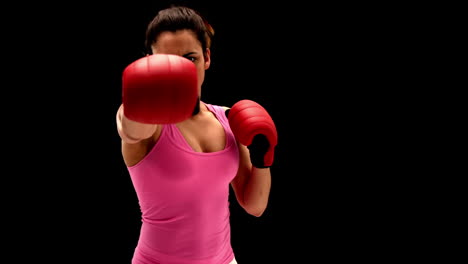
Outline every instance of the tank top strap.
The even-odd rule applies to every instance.
[[[178,146],[189,151],[193,151],[191,147],[185,139],[181,132],[180,131],[175,124],[164,124],[163,127],[162,136],[168,137],[170,140]]]

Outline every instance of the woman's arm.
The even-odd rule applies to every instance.
[[[123,113],[123,104],[121,104],[117,112],[116,120],[117,124],[117,129],[120,136],[124,143],[133,144],[137,143],[152,136],[155,132],[157,128],[157,124],[145,124],[133,121],[125,117]]]
[[[270,168],[257,168],[252,165],[249,154],[249,149],[245,146],[239,143],[238,142],[240,157],[238,173],[231,183],[237,200],[241,206],[248,213],[254,216],[259,217],[263,214],[267,207],[271,188],[271,173]]]
[[[161,125],[151,124],[145,124],[127,119],[123,113],[123,105],[121,105],[118,110],[116,116],[117,129],[121,139],[122,143],[121,149],[124,161],[127,166],[133,166],[142,160],[150,150],[161,131]]]
[[[277,143],[277,133],[275,125],[270,115],[262,106],[255,102],[250,100],[241,100],[236,103],[230,108],[225,110],[231,129],[236,138],[240,157],[237,175],[231,183],[237,199],[240,205],[250,214],[258,217],[262,215],[267,207],[271,188],[271,172],[270,168],[273,163],[274,149]]]

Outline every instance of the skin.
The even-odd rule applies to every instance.
[[[258,217],[262,215],[267,207],[271,186],[271,177],[270,168],[256,168],[251,165],[248,148],[238,142],[240,157],[240,162],[237,174],[231,183],[237,200],[247,213]],[[224,129],[213,113],[200,101],[200,112],[185,121],[176,124],[188,143],[195,152],[216,152],[224,149],[226,140]],[[201,89],[205,76],[205,72],[211,65],[211,54],[209,49],[203,52],[201,44],[191,30],[180,30],[175,32],[164,32],[160,34],[157,41],[153,44],[152,49],[153,54],[162,53],[180,55],[190,60],[196,65],[198,76],[198,92],[201,96]],[[161,133],[161,126],[137,123],[128,119],[120,113],[119,117],[122,124],[122,130],[126,137],[122,139],[122,152],[124,160],[127,166],[133,166],[144,158],[156,143]]]

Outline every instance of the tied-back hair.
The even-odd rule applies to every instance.
[[[214,29],[202,15],[197,11],[191,8],[184,6],[176,6],[174,5],[168,8],[160,10],[147,27],[146,34],[145,47],[147,54],[152,54],[151,45],[158,40],[157,39],[162,32],[169,31],[174,32],[178,30],[190,30],[194,32],[201,44],[204,53],[211,47],[212,39],[214,35]]]

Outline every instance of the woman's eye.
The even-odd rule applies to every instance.
[[[193,62],[197,61],[196,60],[196,58],[192,57],[188,57],[186,58]]]

